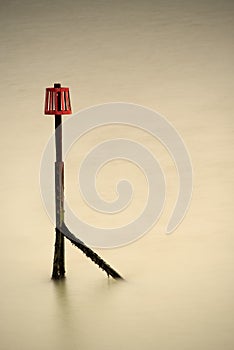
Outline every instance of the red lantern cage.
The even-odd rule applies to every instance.
[[[72,113],[71,106],[69,90],[69,88],[65,87],[55,87],[53,88],[49,87],[51,88],[46,88],[45,105],[45,111],[44,111],[46,115],[55,115],[70,114]]]

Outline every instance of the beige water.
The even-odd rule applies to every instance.
[[[1,287],[0,350],[106,349],[163,350],[234,349],[233,275],[234,271],[233,191],[234,184],[233,149],[234,140],[233,65],[234,5],[233,1],[97,1],[9,1],[0,2],[1,72],[1,182],[0,186],[1,202]],[[167,176],[168,195],[164,211],[160,219],[150,232],[137,242],[118,249],[96,251],[126,277],[125,284],[110,280],[84,256],[68,243],[66,249],[66,261],[67,277],[64,283],[54,284],[50,279],[53,254],[54,231],[41,202],[39,184],[39,169],[42,152],[53,129],[53,118],[43,116],[44,88],[58,81],[71,89],[73,112],[92,105],[113,101],[131,102],[149,107],[161,113],[174,125],[184,140],[191,155],[194,171],[194,191],[190,209],[178,229],[170,236],[165,235],[165,228],[176,198],[178,183],[174,166],[166,150],[150,136],[135,129],[107,127],[101,132],[87,134],[72,150],[66,165],[66,193],[73,208],[87,220],[100,226],[122,225],[139,213],[146,192],[146,183],[139,170],[131,164],[119,163],[121,170],[135,184],[136,194],[127,215],[121,212],[112,222],[108,215],[94,213],[80,200],[76,182],[77,166],[88,149],[104,139],[127,136],[148,146],[159,160]],[[97,185],[104,199],[112,200],[114,195],[116,166],[113,162],[100,173]]]

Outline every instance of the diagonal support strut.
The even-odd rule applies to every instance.
[[[89,258],[103,270],[107,273],[108,277],[111,276],[115,279],[123,279],[118,273],[97,254],[83,242],[77,238],[74,234],[72,234],[65,224],[66,223],[62,223],[61,231],[66,238],[74,245],[79,249]]]

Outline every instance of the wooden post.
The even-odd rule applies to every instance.
[[[60,279],[65,277],[65,254],[64,237],[62,233],[62,226],[64,222],[64,164],[62,158],[62,116],[57,114],[55,117],[55,135],[56,151],[55,174],[55,197],[56,219],[56,226],[55,230],[56,234],[55,242],[54,257],[53,266],[52,279]],[[54,84],[54,88],[60,88],[62,84]],[[60,104],[60,95],[57,100],[59,104]],[[61,105],[58,106],[58,110],[61,110]]]
[[[64,166],[62,148],[62,114],[72,114],[69,93],[69,88],[65,87],[61,88],[61,84],[54,84],[54,88],[46,88],[45,107],[45,115],[55,115],[55,146],[56,150],[55,173],[55,205],[56,215],[55,242],[53,266],[52,279],[57,280],[61,279],[65,277],[65,262],[64,255],[65,257],[64,237],[65,237],[103,270],[107,273],[108,277],[111,276],[115,279],[122,279],[122,277],[109,265],[89,247],[83,242],[78,239],[75,235],[70,232],[64,221]]]

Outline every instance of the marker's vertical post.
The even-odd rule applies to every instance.
[[[64,164],[62,158],[62,114],[55,114],[55,141],[56,151],[55,174],[55,199],[56,221],[56,227],[55,229],[56,233],[54,254],[53,269],[52,275],[52,279],[60,279],[65,277],[65,254],[64,237],[61,231],[62,224],[64,219]],[[60,90],[55,92],[56,97],[55,98],[56,110],[61,110],[61,102]],[[59,84],[54,84],[54,88],[59,88],[62,86]]]

